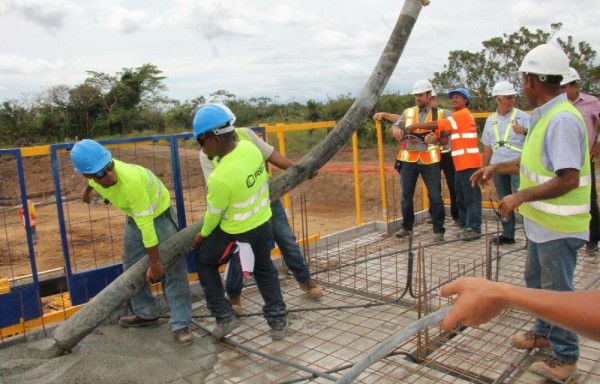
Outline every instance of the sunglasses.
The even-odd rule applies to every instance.
[[[98,179],[102,179],[106,177],[107,173],[113,170],[114,168],[114,163],[112,160],[111,162],[98,172],[91,174],[83,174],[83,176],[89,179],[93,178]]]
[[[205,144],[207,139],[214,137],[217,137],[214,135],[204,135],[203,137],[199,136],[197,137],[197,141],[202,148]]]

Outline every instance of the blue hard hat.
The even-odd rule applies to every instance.
[[[83,139],[74,145],[70,152],[70,159],[74,166],[75,173],[88,174],[93,174],[98,172],[104,168],[112,159],[110,151],[96,141],[88,139]]]
[[[457,88],[448,92],[448,97],[450,98],[455,94],[459,94],[466,98],[470,103],[470,99],[471,100],[469,92],[464,88]]]
[[[193,134],[195,140],[200,135],[209,131],[213,131],[217,135],[233,131],[233,124],[235,121],[235,116],[230,109],[223,105],[219,104],[206,104],[199,109],[194,116],[193,125]]]

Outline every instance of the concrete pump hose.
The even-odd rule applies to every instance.
[[[373,364],[385,357],[395,349],[402,342],[412,337],[418,332],[422,331],[427,328],[435,325],[442,321],[452,308],[452,306],[447,306],[418,320],[394,335],[390,337],[373,350],[367,356],[357,363],[336,382],[338,384],[347,384],[351,382]]]

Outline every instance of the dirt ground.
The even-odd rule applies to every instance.
[[[290,212],[293,219],[293,228],[298,237],[317,235],[322,236],[360,224],[383,219],[381,190],[376,148],[359,149],[361,222],[357,221],[352,155],[351,148],[344,148],[327,164],[321,169],[317,177],[305,182],[290,193],[292,206]],[[87,205],[80,202],[81,192],[86,182],[84,178],[72,172],[67,162],[61,172],[61,192],[63,196],[67,236],[72,269],[81,270],[108,263],[120,262],[120,242],[110,240],[119,237],[122,230],[123,214],[101,203]],[[52,199],[55,194],[49,156],[24,158],[25,178],[29,198],[36,203],[37,215],[37,243],[34,247],[37,271],[46,271],[64,267],[64,262],[56,206]],[[5,230],[0,236],[0,277],[10,278],[30,274],[29,252],[24,229],[16,212],[20,199],[20,191],[12,159],[3,155],[0,159],[0,189]],[[204,184],[197,161],[197,149],[191,150],[187,149],[181,154],[186,171],[184,183],[186,206],[189,202],[188,222],[201,216],[204,211],[203,193]],[[115,153],[114,157],[141,164],[151,169],[171,188],[170,169],[159,158],[169,156],[166,147],[157,150],[154,145],[151,156],[140,156],[136,148],[135,160],[128,159],[130,153]],[[399,208],[399,185],[398,176],[391,165],[395,150],[391,148],[386,151],[385,166],[388,196],[388,213]],[[302,154],[287,154],[292,159],[298,159]],[[273,176],[279,174],[275,169]]]

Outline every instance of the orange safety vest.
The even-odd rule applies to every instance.
[[[460,171],[472,168],[479,168],[483,165],[481,156],[478,147],[478,138],[475,120],[468,107],[455,112],[448,118],[439,120],[438,125],[440,131],[451,131],[451,152],[456,171]]]
[[[440,148],[436,145],[428,145],[426,151],[412,150],[407,148],[406,144],[402,145],[397,155],[398,160],[406,162],[415,162],[420,161],[425,164],[430,164],[440,162]],[[403,113],[405,125],[403,126],[407,127],[413,124],[419,123],[418,118],[419,109],[417,105],[416,107],[406,109]],[[424,122],[432,122],[432,110],[430,109],[426,117]],[[425,134],[430,131],[420,129],[412,132],[416,134]],[[438,109],[438,120],[442,118],[444,111],[443,109]]]
[[[35,206],[33,202],[29,200],[27,200],[27,204],[29,216],[30,226],[35,228],[36,224],[36,211]],[[24,210],[21,206],[21,208],[19,208],[17,212],[19,216],[22,220],[24,227],[26,223],[24,215]]]

